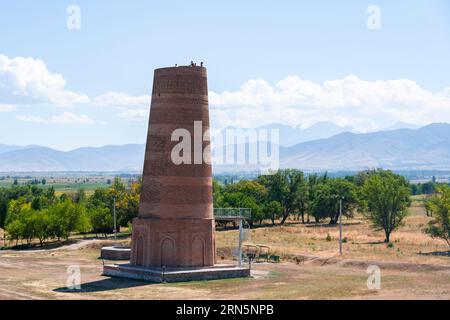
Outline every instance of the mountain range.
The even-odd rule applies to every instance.
[[[450,124],[442,123],[435,123],[416,129],[405,128],[397,129],[387,129],[377,132],[368,133],[342,132],[344,128],[338,129],[336,134],[324,131],[325,138],[318,138],[316,133],[320,131],[320,125],[301,137],[297,137],[299,130],[305,134],[304,130],[281,125],[264,126],[269,129],[274,128],[282,129],[280,133],[280,166],[287,168],[296,168],[309,171],[319,171],[358,170],[370,168],[382,168],[400,170],[450,170]],[[0,172],[25,172],[70,171],[141,172],[144,158],[145,144],[133,144],[118,146],[90,147],[82,148],[66,152],[36,145],[24,146],[0,145]],[[222,166],[218,165],[213,167],[216,173],[227,171],[244,171],[248,168],[233,166]]]
[[[299,144],[288,148],[282,148],[280,152],[280,167],[300,168],[306,170],[356,170],[372,168],[381,168],[401,170],[446,170],[450,169],[450,124],[442,123],[436,123],[417,129],[401,129],[362,134],[348,132],[339,134],[327,139],[323,139]]]
[[[276,123],[266,125],[255,128],[257,130],[261,129],[274,130],[278,130],[279,136],[279,145],[283,147],[290,147],[297,144],[305,142],[328,138],[345,132],[360,133],[350,126],[341,126],[329,121],[321,121],[303,129],[301,125],[292,126]],[[401,129],[419,129],[421,126],[404,122],[398,122],[379,131],[389,131]],[[230,126],[220,131],[219,135],[224,138],[227,130],[243,130],[245,131],[249,128],[241,128]],[[218,140],[216,144],[221,144]]]
[[[115,146],[91,147],[81,148],[71,151],[66,152],[40,146],[31,146],[15,148],[9,148],[4,145],[0,146],[0,172],[18,172],[67,171],[113,171],[128,172],[141,171],[144,159],[145,146],[142,144],[127,144],[129,145]]]
[[[299,126],[290,126],[282,124],[272,124],[261,126],[254,129],[258,130],[262,129],[273,130],[278,130],[280,146],[287,147],[304,142],[328,138],[340,133],[353,131],[353,128],[349,126],[340,126],[332,122],[322,121],[324,122],[318,122],[311,126],[304,129]],[[225,137],[225,130],[248,130],[248,128],[239,128],[230,126],[223,129],[219,134]]]

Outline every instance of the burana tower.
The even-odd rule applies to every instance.
[[[191,63],[191,66],[170,67],[155,70],[144,166],[139,215],[133,220],[131,255],[130,263],[119,265],[104,265],[104,275],[137,279],[155,282],[199,280],[238,277],[246,277],[250,275],[250,268],[215,263],[215,225],[213,212],[211,156],[209,152],[209,120],[207,75],[206,68]],[[190,147],[181,152],[177,147],[182,141]],[[181,156],[183,161],[176,160]]]
[[[207,154],[202,155],[208,141],[202,142],[201,148],[195,148],[194,141],[203,141],[203,134],[208,134],[209,126],[207,75],[206,68],[194,65],[188,66],[164,68],[155,70],[147,143],[145,157],[139,215],[133,222],[132,254],[131,263],[134,265],[150,267],[174,267],[213,266],[215,261],[214,225],[212,197],[212,172],[209,158],[195,164],[195,151],[200,158],[211,156]],[[172,151],[179,141],[172,141],[172,134],[177,128],[189,131],[192,142],[192,151],[190,163],[175,164],[171,157]],[[202,124],[201,136],[195,138],[194,127],[195,122]]]

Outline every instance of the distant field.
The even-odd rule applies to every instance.
[[[64,193],[69,193],[82,189],[86,192],[87,196],[93,194],[96,189],[103,188],[107,188],[111,186],[110,184],[104,183],[59,183],[57,184],[46,185],[45,187],[50,188],[48,187],[53,187],[55,190],[56,195],[60,195]]]
[[[48,188],[53,187],[57,195],[61,195],[63,193],[67,193],[74,192],[80,189],[82,189],[89,195],[99,188],[107,188],[111,186],[111,182],[115,179],[115,175],[78,175],[56,176],[49,176],[39,175],[37,176],[27,175],[25,176],[0,176],[0,187],[13,187],[15,180],[18,185],[25,185],[36,184],[36,186],[43,188]],[[134,177],[126,177],[122,179],[126,184],[137,178]]]

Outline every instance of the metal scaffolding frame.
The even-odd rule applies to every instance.
[[[239,236],[238,259],[238,266],[242,268],[242,245],[244,240],[243,227],[243,220],[251,220],[251,208],[214,208],[214,216],[215,220],[230,221],[239,221]]]

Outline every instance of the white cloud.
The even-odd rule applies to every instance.
[[[15,118],[18,120],[26,122],[37,123],[48,123],[48,120],[42,117],[36,116],[29,116],[19,115]]]
[[[128,121],[134,121],[139,122],[148,120],[149,112],[149,108],[151,101],[151,96],[147,95],[133,96],[126,93],[116,92],[109,92],[93,99],[94,105],[105,107],[105,106],[112,107],[116,107],[119,112],[117,117],[124,119]]]
[[[138,122],[143,121],[147,121],[149,116],[149,109],[137,109],[129,108],[121,107],[123,108],[119,108],[120,112],[118,115],[121,118],[130,121],[136,121]]]
[[[75,104],[87,104],[91,103],[98,106],[129,107],[149,106],[151,99],[150,95],[133,96],[129,94],[120,92],[108,92],[91,99],[87,95],[74,92],[66,89],[66,82],[62,75],[55,73],[51,73],[44,62],[39,59],[18,57],[10,58],[4,55],[0,55],[0,98],[13,104],[20,104],[34,102],[50,104],[60,106],[71,106]]]
[[[348,125],[362,132],[375,130],[401,122],[422,125],[433,122],[450,122],[450,86],[438,92],[432,92],[423,88],[415,82],[407,79],[368,81],[362,80],[353,74],[343,78],[317,83],[294,76],[289,76],[272,85],[262,79],[247,80],[238,91],[210,92],[210,110],[212,123],[215,129],[230,125],[241,127],[253,127],[276,122],[305,127],[320,121],[331,121],[342,126]],[[50,72],[42,60],[22,57],[9,58],[0,54],[0,102],[0,112],[15,111],[20,104],[41,103],[59,106],[71,106],[75,104],[83,104],[93,106],[107,106],[117,109],[117,117],[130,121],[147,121],[151,95],[141,95],[135,96],[122,92],[108,92],[92,98],[66,89],[66,82],[62,75]],[[70,112],[48,118],[24,116],[17,116],[19,120],[40,123],[94,123],[87,115],[76,116]]]
[[[450,88],[446,88],[440,92],[434,93],[423,88],[413,81],[405,79],[381,81],[365,81],[352,74],[341,79],[326,81],[321,84],[301,79],[296,76],[289,76],[272,86],[263,79],[249,80],[238,91],[217,93],[210,92],[211,117],[219,127],[230,125],[242,127],[254,127],[275,122],[307,126],[319,121],[332,121],[340,125],[350,125],[360,131],[369,131],[379,129],[400,121],[421,125],[433,122],[450,122]]]
[[[90,118],[84,114],[78,116],[69,112],[65,112],[61,115],[57,116],[52,116],[51,119],[53,123],[64,124],[70,124],[74,123],[81,124],[92,124],[95,122]]]
[[[76,115],[72,113],[68,112],[64,112],[63,114],[59,115],[55,115],[48,118],[37,116],[28,116],[20,115],[15,118],[19,120],[27,122],[42,124],[91,124],[96,123],[90,118],[84,114],[80,115]]]
[[[143,106],[141,107],[149,106],[151,101],[151,96],[147,95],[133,96],[126,93],[116,92],[109,92],[96,97],[93,100],[96,105],[101,106],[129,107],[134,106]]]
[[[74,92],[66,89],[66,82],[61,74],[50,73],[46,65],[42,60],[31,58],[24,58],[20,57],[10,58],[4,55],[0,55],[0,97],[1,101],[5,101],[9,104],[0,104],[0,112],[4,112],[16,110],[18,106],[25,104],[36,103],[41,103],[59,106],[71,106],[75,104],[88,104],[96,106],[108,106],[117,108],[119,111],[118,116],[124,119],[132,121],[141,121],[148,118],[148,110],[151,99],[151,95],[145,95],[133,96],[129,94],[121,92],[108,92],[91,99],[87,95]],[[46,118],[34,116],[27,116],[21,115],[17,117],[18,120],[36,123],[77,123],[84,124],[93,123],[92,119],[85,115],[78,116],[67,112],[60,115],[56,115],[50,118]]]
[[[11,59],[4,55],[0,55],[0,98],[14,104],[35,102],[46,103],[62,106],[70,106],[77,103],[86,103],[90,101],[86,95],[73,92],[65,89],[66,83],[62,75],[54,73],[50,73],[44,62],[40,59],[17,57]]]
[[[0,112],[11,112],[16,110],[17,109],[16,106],[8,104],[0,104]]]

